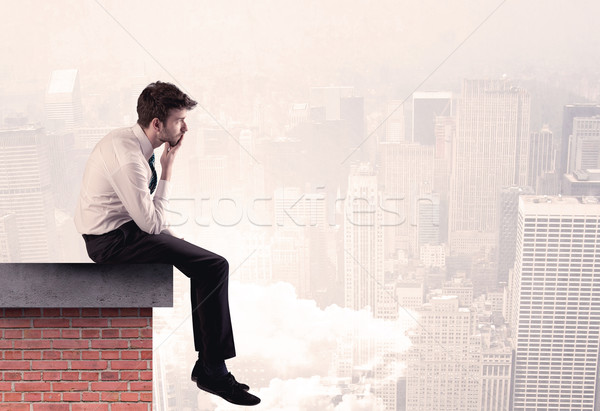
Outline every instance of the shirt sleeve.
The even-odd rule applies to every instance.
[[[168,205],[171,187],[169,182],[165,180],[160,180],[153,199],[149,192],[147,171],[143,165],[139,163],[132,162],[124,165],[117,170],[112,176],[114,189],[125,208],[131,217],[141,230],[150,234],[158,234],[167,227],[166,209]]]

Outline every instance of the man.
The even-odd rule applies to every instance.
[[[75,214],[75,225],[84,238],[88,255],[96,263],[171,263],[190,278],[194,339],[198,360],[192,370],[192,379],[200,389],[213,393],[232,403],[242,405],[255,405],[261,402],[259,398],[247,392],[249,387],[236,381],[226,368],[225,360],[236,356],[228,302],[228,262],[222,257],[178,238],[166,227],[166,207],[168,203],[173,165],[178,152],[181,148],[187,128],[185,120],[187,112],[195,107],[197,103],[171,83],[156,82],[147,86],[139,96],[137,108],[138,120],[134,126],[113,131],[103,138],[95,147],[86,165],[78,204]],[[155,158],[152,151],[162,145],[164,149],[160,159],[162,170],[159,182],[154,167]],[[150,193],[156,190],[153,199]]]

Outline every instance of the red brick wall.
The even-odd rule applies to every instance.
[[[152,391],[152,308],[0,308],[0,411],[42,411],[81,411],[151,411]]]

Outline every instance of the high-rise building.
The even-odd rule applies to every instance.
[[[385,126],[385,142],[405,142],[405,119],[402,101],[396,100],[392,100],[387,104],[387,108]]]
[[[18,231],[16,221],[16,216],[14,213],[10,213],[0,210],[0,263],[7,263],[20,261],[18,241]]]
[[[573,121],[575,117],[592,117],[596,115],[600,115],[600,105],[596,104],[571,104],[569,105],[565,105],[563,110],[562,129],[560,152],[560,162],[558,166],[559,175],[561,175],[568,172],[567,169],[569,149],[569,139],[573,132]]]
[[[436,145],[436,134],[435,130],[436,122],[436,117],[441,116],[453,116],[452,92],[416,92],[413,94],[412,127],[412,142],[428,145]]]
[[[54,198],[51,185],[51,176],[52,172],[49,157],[50,149],[46,135],[43,129],[38,127],[27,127],[25,128],[0,130],[0,210],[15,213],[18,236],[18,251],[20,255],[20,262],[42,262],[51,260],[53,256],[53,246],[56,242],[54,204]]]
[[[440,196],[436,192],[418,197],[416,204],[417,224],[417,237],[416,241],[419,252],[421,247],[427,244],[432,245],[439,245],[440,241]]]
[[[598,363],[600,332],[600,277],[598,273],[600,246],[598,239],[600,231],[600,199],[596,197],[562,197],[520,196],[519,207],[516,259],[511,281],[509,319],[512,330],[514,354],[513,411],[563,409],[589,411],[597,409]]]
[[[71,130],[82,125],[83,114],[78,69],[68,69],[66,70],[56,70],[52,72],[45,95],[46,126],[48,130],[52,131],[61,130]]]
[[[600,115],[592,117],[577,117],[573,119],[573,129],[572,134],[569,139],[569,151],[567,173],[572,173],[579,170],[592,169],[596,169],[600,168]]]
[[[458,111],[457,131],[453,146],[453,166],[449,207],[449,241],[452,254],[468,254],[495,248],[499,198],[501,188],[514,185],[525,186],[527,182],[530,109],[530,96],[526,90],[513,86],[506,78],[496,80],[464,80]]]
[[[518,207],[519,196],[527,194],[534,194],[530,187],[506,187],[501,189],[500,197],[498,225],[498,245],[497,264],[498,268],[497,281],[502,282],[507,282],[509,270],[513,268],[514,264],[517,233]]]
[[[578,170],[570,174],[566,174],[563,176],[562,189],[562,194],[569,196],[600,196],[600,169],[596,169],[592,170]]]
[[[358,166],[354,166],[349,177],[348,186],[348,193],[345,200],[344,239],[344,261],[345,269],[344,284],[345,306],[357,310],[363,309],[368,306],[376,316],[379,295],[383,292],[384,272],[383,212],[380,206],[377,174],[368,163],[362,163]]]
[[[531,133],[528,179],[528,185],[533,188],[536,194],[550,194],[542,191],[544,187],[544,177],[549,174],[552,174],[556,172],[555,162],[556,152],[553,141],[553,134],[546,124],[540,131]]]

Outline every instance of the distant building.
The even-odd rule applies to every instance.
[[[569,151],[567,173],[572,173],[578,170],[591,169],[600,169],[600,115],[592,117],[577,117],[573,119],[573,129],[572,134],[569,139]]]
[[[573,120],[577,117],[592,117],[596,115],[600,115],[600,105],[596,104],[570,104],[564,106],[563,113],[561,142],[560,149],[560,161],[558,167],[559,175],[561,175],[568,172],[567,168],[569,152],[569,141],[570,137],[573,133]]]
[[[436,124],[436,117],[443,116],[453,116],[453,96],[451,92],[416,92],[413,94],[412,127],[412,142],[419,143],[425,145],[436,145],[436,134],[435,130]]]
[[[547,175],[555,173],[556,169],[555,161],[556,157],[556,150],[554,146],[552,131],[545,125],[540,131],[531,133],[531,138],[529,154],[528,186],[533,188],[536,194],[550,194],[543,191],[546,188],[544,183]]]
[[[600,196],[600,169],[590,169],[586,170],[578,170],[570,174],[563,175],[562,192],[563,195],[572,196]]]
[[[65,70],[56,70],[52,72],[45,95],[46,127],[49,131],[72,130],[82,125],[83,117],[83,111],[79,81],[79,74],[77,69],[69,69]]]

